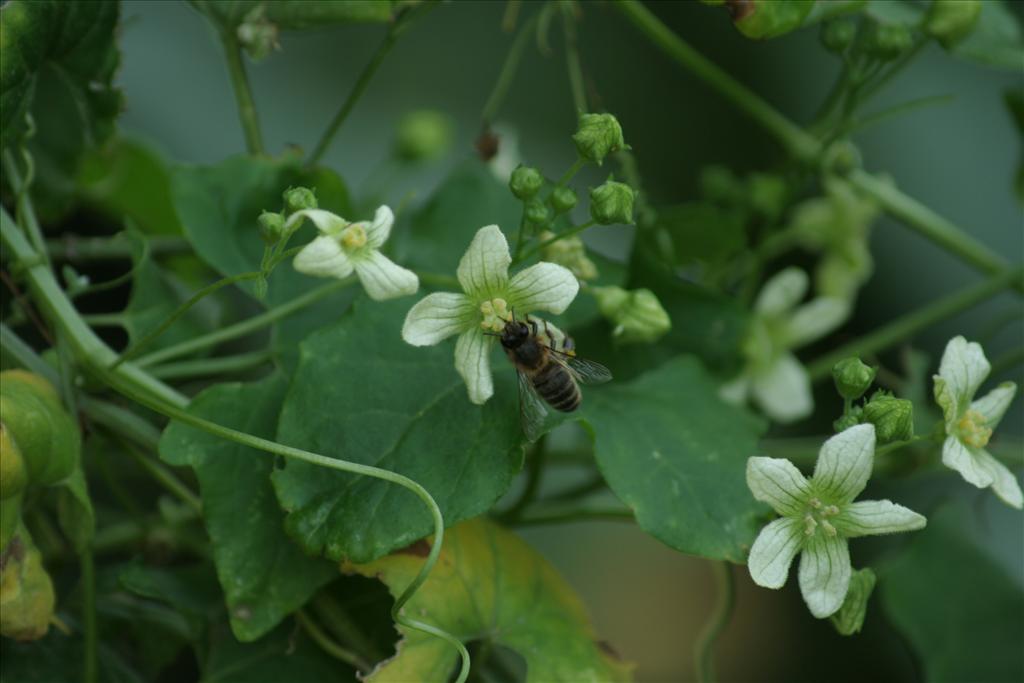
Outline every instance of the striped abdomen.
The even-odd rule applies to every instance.
[[[572,412],[580,405],[581,396],[575,380],[568,369],[558,361],[550,360],[543,368],[530,377],[533,386],[539,395],[554,409],[565,412]]]

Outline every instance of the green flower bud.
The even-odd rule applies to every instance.
[[[28,470],[23,456],[11,434],[4,424],[0,421],[0,500],[6,500],[20,494],[28,484]]]
[[[282,195],[284,202],[286,212],[290,214],[296,211],[307,209],[314,209],[318,208],[318,203],[314,191],[308,188],[302,187],[290,187]]]
[[[269,244],[276,243],[283,233],[285,224],[285,219],[283,215],[266,211],[262,211],[257,220],[262,238]]]
[[[736,28],[749,38],[759,39],[775,37],[787,33],[800,27],[811,10],[815,3],[807,1],[791,1],[781,2],[777,0],[744,0],[726,3]]]
[[[572,137],[580,157],[598,165],[602,164],[604,159],[608,154],[626,148],[621,127],[616,118],[610,114],[581,114],[579,121],[577,131]]]
[[[870,568],[866,568],[854,572],[851,578],[848,592],[840,609],[829,618],[838,632],[842,635],[847,636],[857,634],[861,629],[866,615],[867,605],[876,583],[876,576]]]
[[[853,21],[846,19],[839,19],[823,23],[820,33],[820,39],[822,44],[828,51],[838,54],[843,52],[852,42],[856,33],[856,25]]]
[[[609,180],[600,186],[590,190],[590,215],[596,223],[604,225],[617,224],[631,224],[633,220],[633,207],[635,199],[635,193],[628,185],[611,180]]]
[[[861,423],[862,408],[855,406],[851,408],[851,410],[833,422],[834,432],[839,433],[849,428]]]
[[[441,157],[450,149],[453,137],[452,123],[445,114],[432,110],[419,110],[405,114],[399,122],[395,146],[395,156],[405,161],[423,161]]]
[[[832,373],[836,388],[843,399],[854,400],[862,396],[870,387],[876,375],[876,369],[865,364],[855,357],[851,357],[840,361],[833,367]]]
[[[584,243],[577,235],[561,239],[545,247],[542,253],[543,260],[561,265],[569,269],[578,279],[582,281],[595,279],[599,274],[596,265],[587,257]],[[538,238],[542,243],[555,237],[554,232],[546,231],[541,233]]]
[[[785,182],[782,178],[776,175],[761,173],[752,173],[747,180],[748,203],[759,214],[772,219],[777,218],[786,206],[788,190]]]
[[[982,10],[982,0],[932,0],[924,22],[924,29],[927,34],[937,39],[944,48],[949,49],[962,40],[974,30]]]
[[[35,546],[30,535],[23,525],[19,526],[10,541],[0,554],[0,634],[20,641],[37,640],[45,635],[54,612],[55,598],[52,582],[43,565],[41,553]]]
[[[519,165],[511,174],[509,182],[509,187],[515,197],[521,200],[526,200],[532,198],[540,190],[544,183],[544,179],[540,172],[535,168]]]
[[[877,24],[869,35],[866,46],[868,52],[878,58],[887,61],[896,59],[911,47],[913,40],[910,30],[907,26],[900,24]]]
[[[913,422],[913,405],[911,401],[897,398],[885,392],[879,391],[874,394],[871,399],[864,407],[861,421],[875,426],[878,443],[883,444],[911,439],[914,433]]]
[[[247,14],[242,23],[238,25],[236,32],[239,43],[253,61],[258,62],[264,59],[274,51],[280,49],[278,38],[278,27],[264,16],[262,4]]]
[[[671,319],[654,293],[647,289],[640,289],[628,291],[611,285],[610,287],[594,287],[590,289],[597,301],[600,313],[614,325],[613,336],[624,344],[641,342],[646,343],[654,342],[671,329]]]
[[[52,485],[69,476],[79,463],[81,446],[78,425],[62,406],[54,388],[42,378],[22,370],[11,370],[0,373],[0,411],[5,429],[17,444],[27,468],[29,482],[38,485]]]
[[[861,166],[861,156],[858,148],[850,140],[839,140],[828,146],[823,155],[822,162],[822,168],[825,173],[842,175]]]
[[[578,200],[577,194],[572,188],[566,187],[556,187],[549,198],[549,202],[556,214],[559,214],[567,212],[574,208]]]
[[[547,225],[551,218],[551,210],[546,204],[539,199],[534,198],[527,201],[525,205],[525,214],[527,221],[535,225]]]

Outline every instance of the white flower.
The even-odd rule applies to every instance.
[[[802,553],[799,569],[799,581],[801,592],[812,614],[818,618],[825,618],[839,610],[848,592],[852,571],[847,538],[923,529],[927,521],[922,515],[887,500],[852,502],[866,485],[872,470],[875,442],[874,426],[866,424],[852,427],[829,439],[822,446],[813,476],[808,480],[789,460],[760,457],[748,458],[747,483],[755,498],[772,506],[782,516],[764,527],[753,544],[748,560],[748,568],[753,581],[763,587],[777,589],[785,585],[791,564],[797,553]]]
[[[1001,463],[985,450],[993,431],[1007,410],[1015,395],[1016,385],[1012,382],[1004,382],[980,399],[974,400],[975,394],[988,375],[991,368],[980,345],[974,342],[968,343],[963,336],[957,336],[948,342],[941,360],[939,374],[934,376],[934,396],[944,412],[946,438],[943,445],[943,461],[945,465],[957,471],[970,483],[980,488],[991,487],[998,497],[1015,508],[1024,507],[1024,497],[1015,476]]]
[[[308,209],[297,211],[290,216],[285,226],[286,233],[304,218],[309,218],[322,233],[295,255],[293,263],[295,269],[303,274],[320,277],[346,278],[355,271],[367,293],[373,300],[383,300],[413,294],[418,290],[419,280],[415,273],[394,263],[379,251],[389,235],[395,217],[388,206],[381,206],[377,210],[372,222],[349,223],[335,214],[321,209]]]
[[[849,315],[849,303],[837,298],[819,297],[798,306],[808,290],[808,277],[804,271],[794,267],[781,271],[765,283],[755,303],[753,320],[743,349],[747,364],[740,376],[723,386],[720,393],[723,398],[734,403],[743,403],[750,393],[764,413],[776,422],[785,423],[807,417],[814,410],[810,379],[804,367],[791,351],[819,339],[839,326]]]
[[[403,340],[415,346],[433,345],[451,336],[458,335],[455,350],[455,367],[465,381],[471,402],[482,404],[494,394],[488,354],[496,337],[483,334],[487,332],[500,332],[513,313],[522,320],[532,311],[541,310],[557,314],[563,312],[575,298],[579,288],[578,281],[568,269],[556,264],[541,262],[527,268],[509,278],[508,271],[511,259],[507,240],[497,225],[492,225],[479,229],[457,268],[457,278],[465,293],[432,293],[412,307],[407,316],[402,331]]]

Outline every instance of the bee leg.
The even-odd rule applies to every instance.
[[[536,336],[538,335],[538,326],[536,321],[528,318],[528,321],[530,326],[532,330],[533,335]]]

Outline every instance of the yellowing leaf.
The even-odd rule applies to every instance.
[[[527,663],[527,683],[631,681],[631,665],[616,658],[596,637],[578,597],[549,563],[514,534],[481,517],[449,528],[437,563],[426,582],[403,609],[404,613],[448,631],[463,641],[486,639],[519,652]],[[403,635],[394,657],[379,664],[367,680],[372,683],[446,680],[455,665],[456,653],[449,644],[434,636],[399,627]],[[345,564],[342,569],[382,580],[395,596],[408,585],[421,566],[429,549],[422,540],[409,548],[364,565]]]

